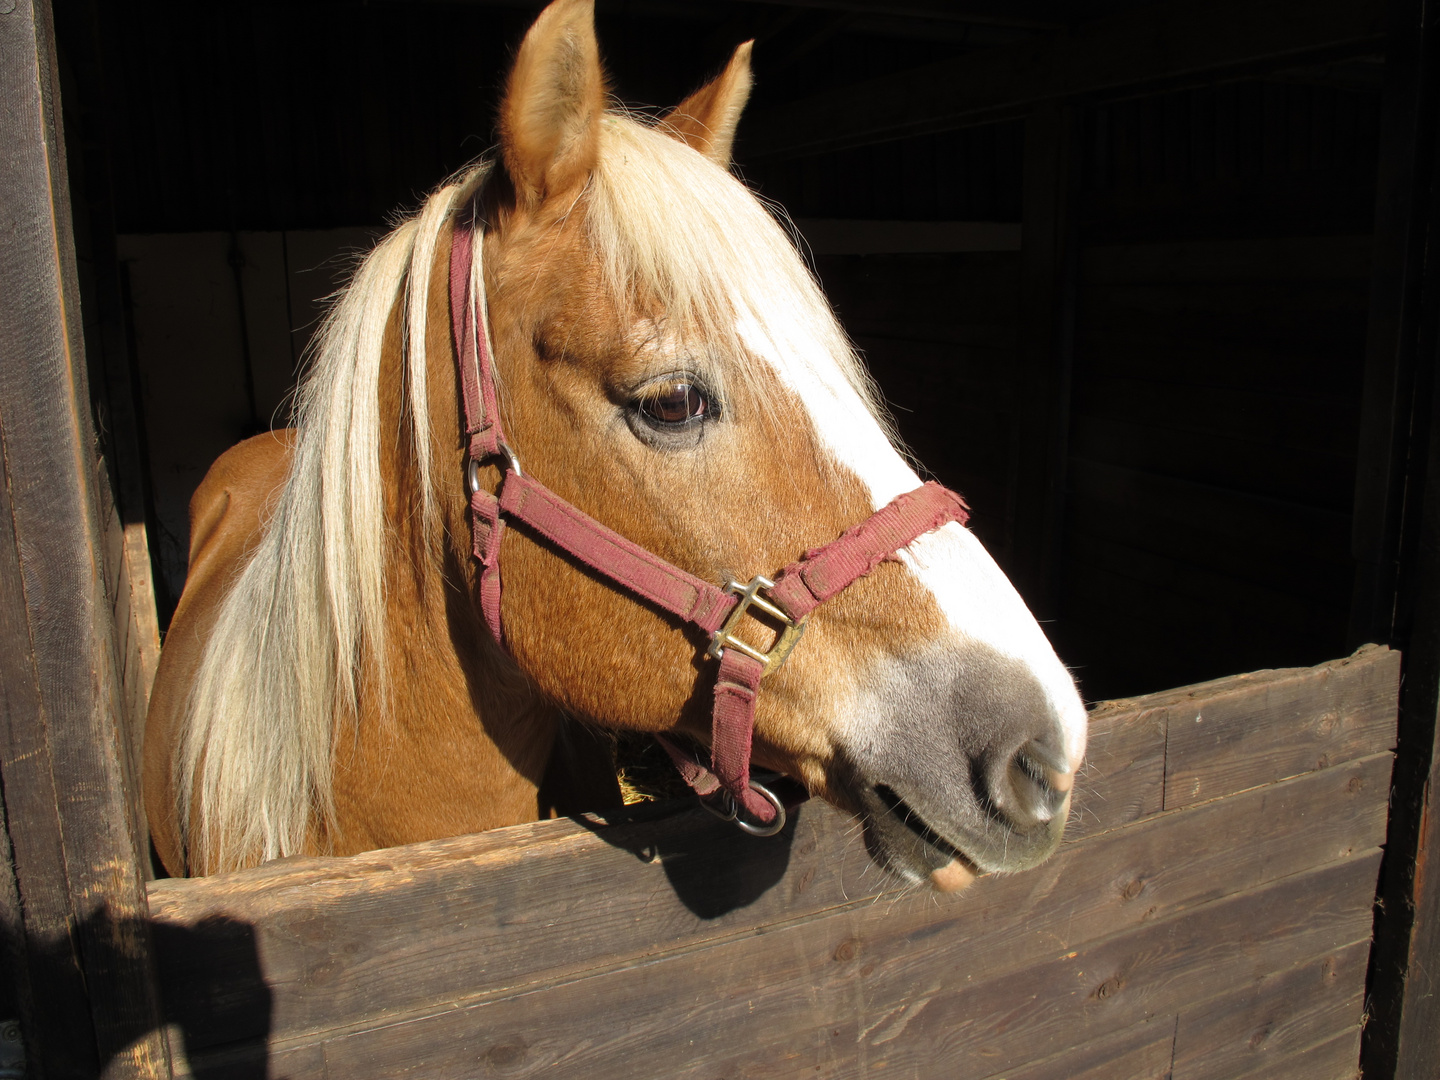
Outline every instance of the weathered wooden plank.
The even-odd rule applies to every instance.
[[[1437,972],[1440,944],[1440,732],[1436,722],[1440,691],[1440,405],[1435,374],[1440,365],[1440,9],[1418,0],[1390,0],[1375,218],[1375,272],[1371,283],[1361,437],[1358,456],[1353,542],[1357,565],[1350,631],[1356,639],[1394,640],[1406,650],[1406,667],[1386,863],[1380,891],[1372,972],[1372,1020],[1365,1030],[1363,1062],[1366,1075],[1422,1080],[1435,1077],[1440,1013]]]
[[[669,814],[642,813],[626,824],[544,822],[336,860],[288,860],[239,874],[193,881],[161,881],[151,886],[151,908],[168,985],[202,989],[190,1000],[171,1001],[170,1015],[185,1024],[192,1047],[268,1028],[277,1036],[332,1024],[335,1017],[412,1007],[417,999],[437,1001],[500,992],[779,924],[838,906],[866,903],[893,885],[870,867],[845,818],[826,807],[801,807],[795,826],[776,843],[760,844],[698,810],[669,808]],[[215,1014],[210,999],[243,999],[263,971],[265,990],[250,1013]],[[239,967],[245,982],[237,996],[229,973]]]
[[[1313,668],[1259,671],[1131,699],[1119,699],[1097,705],[1090,714],[1092,741],[1087,766],[1077,784],[1074,836],[1102,831],[1154,811],[1153,775],[1163,765],[1162,808],[1174,809],[1390,749],[1394,739],[1400,654],[1380,646],[1366,646],[1350,657]]]
[[[267,1034],[281,1047],[385,1016],[398,1020],[455,1003],[504,997],[607,970],[624,970],[663,955],[677,955],[814,922],[807,947],[824,956],[855,937],[907,941],[945,937],[986,970],[1012,970],[1080,942],[1109,936],[1374,845],[1382,834],[1390,757],[1382,754],[1246,795],[1140,823],[1100,838],[1070,844],[1035,872],[984,880],[937,909],[930,895],[900,892],[872,869],[846,817],[826,808],[806,808],[783,879],[746,908],[709,916],[695,910],[695,889],[718,886],[707,869],[712,849],[726,875],[726,837],[686,814],[647,826],[614,826],[593,835],[567,822],[551,822],[341,860],[297,860],[223,878],[153,884],[152,906],[165,986],[183,990],[168,1001],[167,1015],[185,1029],[190,1052]],[[670,839],[684,829],[696,837],[695,854],[677,858]],[[636,867],[627,847],[660,851],[658,862]],[[1295,831],[1303,821],[1308,843],[1295,844]]]
[[[7,865],[4,872],[15,898],[3,911],[8,950],[21,965],[7,971],[18,1012],[6,1015],[23,1017],[31,1039],[43,1038],[57,1020],[83,1014],[86,1007],[83,978],[66,895],[64,854],[55,781],[49,767],[32,646],[27,625],[23,576],[13,531],[6,529],[0,536],[0,773],[3,777]],[[46,1064],[77,1075],[94,1068],[95,1049],[82,1024],[77,1026],[74,1036],[55,1045]],[[8,489],[0,483],[0,521],[9,526],[12,519]],[[44,965],[26,964],[31,949],[47,954]],[[25,887],[23,908],[18,885],[23,878]]]
[[[1169,1080],[1175,1026],[1174,1017],[1162,1015],[1080,1045],[1068,1047],[1058,1055],[1005,1070],[1000,1080]]]
[[[35,1003],[57,1006],[33,1009],[28,1037],[41,1075],[168,1076],[150,957],[140,851],[130,827],[124,761],[117,724],[120,710],[113,618],[105,593],[90,402],[83,349],[53,28],[46,0],[17,0],[0,19],[0,83],[7,105],[0,115],[0,391],[0,439],[6,500],[0,508],[0,576],[12,578],[4,587],[3,646],[8,668],[0,730],[0,778],[25,924],[26,956]]]
[[[142,423],[116,244],[107,118],[114,101],[106,92],[99,33],[100,0],[73,0],[56,7],[58,49],[65,59],[64,111],[72,200],[76,207],[75,230],[87,365],[97,421],[97,489],[106,505],[103,515],[107,593],[113,608],[122,689],[122,731],[129,754],[129,776],[139,777],[144,720],[160,647],[156,607],[147,539],[148,467],[143,447]],[[134,834],[141,839],[142,869],[148,869],[148,829],[137,783],[130,784]]]
[[[1067,825],[1067,839],[1074,839],[1121,826],[1159,812],[1164,809],[1164,772],[1167,711],[1132,702],[1133,708],[1098,706],[1090,715],[1090,741],[1085,762],[1077,779],[1070,820]]]
[[[1373,49],[1383,40],[1380,3],[1333,0],[1255,5],[1232,0],[1206,0],[1147,6],[1076,27],[1069,34],[971,53],[960,64],[952,60],[855,84],[769,110],[748,120],[741,133],[741,160],[804,156],[1013,117],[1042,102],[1086,96],[1119,96],[1157,87],[1176,88],[1300,62],[1308,56],[1327,56]]]
[[[1372,852],[1335,866],[1287,879],[1259,891],[1231,897],[1027,969],[1022,975],[964,989],[926,1005],[906,1026],[906,1039],[897,1039],[888,1063],[903,1075],[907,1063],[940,1076],[967,1072],[980,1062],[1006,1064],[1064,1050],[1081,1036],[1176,1011],[1188,1001],[1202,1000],[1230,986],[1288,966],[1322,949],[1335,949],[1369,937],[1371,895],[1379,852]],[[909,1000],[898,985],[889,1001],[909,1010]],[[935,1069],[949,1061],[950,1070]]]
[[[1265,1069],[1226,1080],[1318,1080],[1353,1080],[1362,1074],[1356,1064],[1360,1055],[1361,1029],[1353,1028],[1316,1045],[1269,1064]]]
[[[1208,696],[1197,688],[1170,705],[1166,758],[1165,807],[1172,809],[1219,797],[1394,746],[1400,654],[1378,647],[1309,671],[1260,673],[1252,693],[1238,687]]]
[[[1345,1033],[1357,1037],[1363,1020],[1365,982],[1370,943],[1366,939],[1292,968],[1271,973],[1220,998],[1181,1010],[1174,1040],[1173,1080],[1227,1080],[1250,1075],[1270,1076],[1276,1063]],[[1357,1060],[1349,1062],[1352,1072]]]
[[[698,953],[688,953],[519,996],[376,1027],[325,1042],[325,1064],[329,1074],[421,1077],[461,1075],[489,1067],[516,1076],[632,1077],[795,1076],[851,1077],[885,1072],[918,1076],[987,1075],[1062,1050],[1087,1036],[1126,1027],[1317,954],[1367,938],[1378,850],[1189,912],[1028,967],[1022,977],[993,977],[961,935],[886,936],[887,912],[850,912],[827,923],[873,922],[874,936],[834,938],[843,926],[804,924]]]

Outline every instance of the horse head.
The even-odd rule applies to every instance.
[[[1085,713],[1072,681],[1014,589],[967,529],[958,497],[934,487],[912,504],[919,478],[896,447],[870,381],[783,226],[728,170],[729,148],[751,83],[747,43],[714,81],[653,124],[607,108],[590,0],[556,0],[522,42],[502,103],[499,156],[442,187],[370,252],[328,316],[298,399],[294,432],[253,438],[217,461],[192,501],[192,562],[152,692],[146,739],[146,799],[154,842],[170,872],[214,872],[289,854],[358,851],[520,822],[541,812],[570,717],[607,728],[707,739],[716,668],[749,670],[746,722],[730,782],[748,800],[747,762],[788,774],[865,822],[873,854],[900,875],[954,889],[979,872],[1034,866],[1058,845],[1086,739]],[[523,514],[505,531],[480,519],[522,484],[511,457],[555,505],[712,598],[710,616],[735,603],[720,583],[753,581],[823,551],[864,554],[808,614],[804,639],[762,683],[757,655],[772,654],[773,628],[737,609],[733,636],[706,643],[707,622],[624,591]],[[490,333],[493,364],[483,390],[507,436],[504,451],[475,427],[465,358]],[[942,514],[912,529],[890,529],[882,507],[929,505],[938,493]],[[614,796],[614,771],[600,753],[572,775]]]
[[[540,15],[519,50],[500,111],[500,164],[481,191],[485,285],[505,430],[526,472],[607,527],[703,580],[720,582],[770,573],[831,540],[920,482],[891,436],[869,379],[783,226],[729,170],[729,152],[750,85],[750,44],[740,46],[720,76],[655,124],[608,110],[589,0],[557,0]],[[954,887],[979,871],[1025,869],[1046,857],[1059,842],[1085,741],[1085,713],[1074,684],[1015,590],[970,531],[953,522],[925,535],[813,612],[802,644],[764,684],[755,708],[754,760],[865,819],[873,853],[900,875]],[[507,533],[502,550],[504,642],[519,669],[548,697],[572,714],[612,728],[709,736],[709,661],[693,630],[641,603],[521,528]],[[451,442],[433,469],[451,485],[445,529],[465,547],[464,505],[453,494],[463,449]],[[743,631],[759,649],[768,648],[768,631],[753,623]],[[502,478],[492,469],[482,483],[492,490]]]

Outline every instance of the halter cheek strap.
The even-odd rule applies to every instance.
[[[961,496],[933,482],[901,496],[829,544],[810,551],[770,580],[757,576],[744,585],[730,580],[721,587],[688,573],[614,532],[525,474],[504,439],[500,418],[473,206],[459,214],[452,240],[449,280],[452,321],[468,441],[467,481],[469,485],[474,555],[480,565],[480,600],[486,624],[502,648],[500,550],[507,519],[516,520],[621,588],[705,632],[710,642],[707,655],[719,661],[713,704],[709,766],[660,737],[682,775],[708,805],[718,799],[733,818],[738,807],[762,826],[738,820],[743,828],[763,835],[777,832],[786,820],[782,802],[749,777],[756,700],[762,677],[779,667],[797,644],[809,612],[921,536],[951,521],[966,523],[969,511]],[[758,650],[736,635],[740,622],[757,611],[779,630],[769,651]],[[479,486],[479,464],[500,461],[503,474],[498,496]]]

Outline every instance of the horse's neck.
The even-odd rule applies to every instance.
[[[335,789],[338,835],[332,838],[334,850],[340,854],[533,820],[538,814],[538,791],[554,740],[556,721],[553,709],[464,640],[471,621],[453,610],[469,602],[462,592],[457,601],[430,612],[404,602],[391,604],[390,647],[386,665],[387,702],[364,690],[354,739],[337,739]]]
[[[398,320],[391,319],[382,362],[381,459],[387,506],[386,606],[388,634],[384,657],[367,656],[354,735],[336,739],[335,795],[338,833],[331,842],[337,854],[532,820],[541,814],[538,793],[554,742],[560,717],[500,652],[478,612],[468,551],[469,533],[459,467],[435,463],[436,477],[455,480],[455,489],[437,491],[443,528],[426,532],[420,511],[420,480],[401,397],[405,383]],[[436,363],[430,375],[439,385],[432,416],[456,416],[453,394],[454,373]]]

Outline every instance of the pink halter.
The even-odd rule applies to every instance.
[[[503,646],[499,555],[507,518],[516,520],[623,589],[703,630],[710,639],[707,655],[717,660],[709,767],[659,736],[681,773],[708,806],[756,835],[773,835],[784,826],[786,815],[781,799],[749,776],[756,698],[762,678],[782,665],[804,631],[804,620],[812,610],[919,537],[951,521],[966,523],[969,509],[960,495],[932,482],[899,497],[835,540],[785,567],[772,581],[756,575],[747,585],[731,581],[721,587],[695,577],[615,533],[522,472],[517,457],[504,441],[498,406],[477,236],[473,203],[459,213],[453,234],[449,278],[452,321],[469,445],[467,475],[472,515],[473,554],[481,565],[480,592],[482,613],[497,642]],[[738,626],[752,606],[780,624],[778,637],[768,652],[756,649],[735,636]],[[480,488],[479,465],[486,460],[500,460],[504,470],[498,496]],[[761,825],[738,818],[737,806]]]

